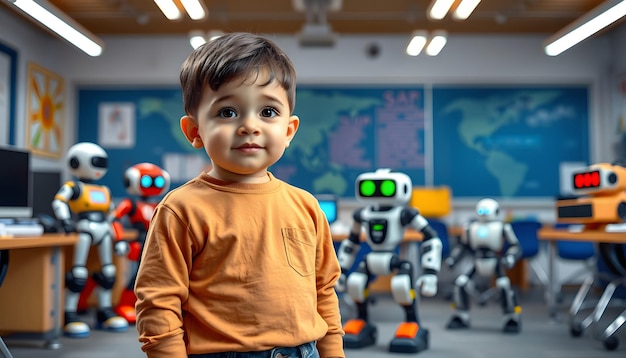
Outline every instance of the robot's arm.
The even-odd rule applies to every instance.
[[[436,274],[440,271],[442,255],[442,243],[436,231],[431,227],[426,219],[418,213],[411,209],[407,209],[403,214],[404,218],[401,219],[405,222],[407,214],[413,216],[410,220],[409,225],[417,231],[421,232],[423,236],[421,247],[421,263],[424,274]]]
[[[350,269],[354,263],[356,256],[360,247],[360,241],[361,227],[360,210],[354,213],[354,218],[352,228],[347,239],[342,241],[338,250],[338,258],[342,272],[342,273],[346,273]]]
[[[446,259],[446,264],[450,267],[455,266],[463,257],[469,250],[468,242],[469,234],[469,225],[466,225],[460,238],[458,242],[452,249],[449,256]]]
[[[522,253],[520,245],[518,240],[510,224],[506,223],[503,226],[503,234],[505,239],[509,246],[504,255],[503,261],[507,268],[512,268],[517,260],[521,257]]]
[[[338,250],[338,259],[341,269],[341,275],[336,285],[337,291],[341,292],[345,291],[348,271],[354,263],[355,259],[360,247],[360,238],[361,228],[360,209],[354,213],[354,220],[348,238],[342,241]]]
[[[70,208],[68,203],[71,199],[75,199],[79,196],[78,187],[71,183],[65,183],[59,190],[55,196],[51,204],[54,211],[56,217],[61,223],[66,233],[72,232],[76,231],[71,220],[71,213]]]

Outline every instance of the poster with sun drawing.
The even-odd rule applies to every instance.
[[[33,63],[29,63],[28,70],[27,109],[26,147],[31,150],[34,154],[48,157],[59,158],[62,154],[63,147],[64,101],[64,81],[60,76]]]

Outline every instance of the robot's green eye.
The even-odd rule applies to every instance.
[[[385,180],[381,182],[380,188],[381,194],[386,197],[391,197],[395,195],[396,189],[396,185],[394,181],[390,180]]]
[[[360,190],[361,195],[365,197],[369,197],[371,196],[375,193],[376,187],[375,183],[371,180],[365,180],[361,182],[359,190]]]

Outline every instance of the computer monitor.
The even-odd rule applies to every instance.
[[[10,147],[0,147],[0,162],[2,166],[0,177],[0,218],[32,218],[32,201],[31,197],[32,189],[32,179],[30,169],[30,152],[26,150]]]
[[[32,178],[33,183],[32,194],[32,202],[33,214],[36,218],[43,214],[44,214],[54,218],[55,216],[52,206],[52,202],[56,194],[62,186],[61,179],[61,173],[57,171],[32,171]]]
[[[325,214],[327,219],[330,224],[334,223],[337,219],[338,213],[338,200],[336,196],[332,195],[316,195],[321,208]]]

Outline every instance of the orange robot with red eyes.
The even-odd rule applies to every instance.
[[[135,312],[135,304],[136,298],[133,290],[140,258],[151,218],[158,201],[153,199],[164,194],[169,190],[170,176],[165,170],[156,165],[149,163],[139,163],[127,169],[124,175],[124,184],[128,194],[132,196],[121,201],[113,214],[113,225],[117,241],[116,245],[125,243],[129,244],[127,258],[134,263],[129,280],[121,295],[115,310],[117,314],[123,317],[130,323],[135,323],[136,319]],[[123,227],[121,221],[124,216],[128,218],[129,225],[138,232],[137,238],[129,242],[123,240]]]
[[[165,170],[154,164],[148,163],[140,163],[130,167],[125,171],[123,180],[129,197],[122,200],[116,208],[110,215],[109,219],[112,223],[115,240],[115,253],[126,255],[130,262],[130,275],[127,283],[121,294],[117,304],[114,308],[115,312],[132,324],[136,322],[134,284],[141,254],[148,229],[155,208],[158,203],[156,198],[164,194],[169,190],[170,182],[170,176]],[[88,305],[87,300],[96,284],[90,280],[81,295],[78,305],[80,311],[85,310]],[[137,237],[130,241],[125,240],[124,229],[122,221],[125,217],[128,222],[128,226],[137,231]]]

